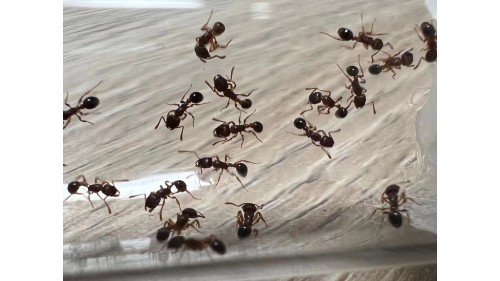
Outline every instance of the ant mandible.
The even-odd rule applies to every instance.
[[[414,68],[415,69],[418,67],[422,59],[423,59],[430,63],[436,61],[437,57],[437,36],[436,31],[433,25],[427,22],[423,22],[420,27],[420,31],[423,35],[423,37],[419,34],[417,25],[415,25],[415,30],[420,40],[427,44],[427,48],[421,50],[427,50],[425,57],[421,57],[418,63]]]
[[[231,73],[231,78],[226,79],[220,75],[216,75],[213,80],[214,80],[214,87],[212,87],[208,81],[204,81],[210,88],[216,94],[221,97],[227,97],[228,101],[227,105],[221,109],[221,111],[229,106],[230,102],[233,101],[235,102],[235,106],[238,110],[242,110],[237,106],[238,104],[244,109],[249,109],[252,105],[252,101],[249,99],[240,100],[237,96],[242,96],[246,97],[250,96],[255,89],[251,90],[248,94],[235,94],[233,90],[236,88],[236,83],[232,79],[233,73],[235,67],[233,66]],[[222,92],[222,94],[219,93]]]
[[[367,50],[369,46],[374,50],[380,50],[384,45],[381,39],[376,38],[376,39],[372,38],[371,36],[381,35],[385,35],[385,33],[373,34],[373,27],[376,20],[375,18],[372,24],[370,32],[365,32],[363,21],[363,16],[361,12],[362,31],[358,33],[358,37],[354,36],[352,31],[348,29],[343,27],[338,29],[338,34],[340,38],[336,37],[324,32],[319,33],[324,34],[334,39],[341,41],[354,41],[353,50],[358,42],[362,43]],[[389,43],[384,44],[388,45],[392,48],[394,47]]]
[[[377,51],[376,53],[371,56],[372,60],[372,64],[375,61],[373,57],[381,51],[387,55],[388,57],[384,59],[378,59],[378,61],[383,61],[383,65],[375,64],[371,65],[368,70],[371,74],[376,75],[380,74],[383,70],[385,72],[390,71],[393,73],[392,78],[395,79],[396,73],[393,68],[401,69],[401,65],[408,67],[413,67],[412,63],[413,61],[413,55],[410,51],[414,49],[412,48],[400,55],[404,51],[402,50],[392,56],[386,52],[382,50]]]
[[[213,9],[210,14],[209,18],[205,24],[201,28],[202,31],[205,31],[205,33],[199,37],[196,38],[197,43],[195,47],[195,52],[198,57],[202,62],[206,63],[206,60],[212,59],[216,57],[222,59],[226,56],[217,56],[219,55],[210,56],[210,52],[214,51],[218,48],[226,48],[232,40],[232,38],[226,45],[219,45],[215,37],[220,35],[225,32],[225,27],[223,23],[219,22],[215,23],[212,28],[208,27],[208,24],[211,18],[213,11]],[[204,45],[210,44],[209,51]]]
[[[200,251],[205,249],[210,246],[213,250],[219,254],[225,254],[226,250],[225,244],[214,235],[211,235],[207,238],[199,240],[192,238],[187,238],[187,239],[182,236],[176,236],[170,239],[166,247],[170,249],[175,249],[176,253],[183,245],[187,248],[192,250],[196,250]]]
[[[233,205],[237,207],[242,207],[243,213],[240,209],[236,215],[237,221],[238,230],[237,234],[239,238],[243,238],[249,236],[252,232],[252,226],[262,220],[266,226],[268,226],[266,222],[261,213],[256,210],[263,208],[263,204],[260,206],[256,204],[252,203],[244,203],[237,205],[231,202],[224,203],[229,205],[229,204]],[[255,229],[253,231],[255,236],[257,236],[259,230]]]
[[[411,198],[406,197],[405,192],[402,192],[400,197],[398,193],[399,193],[400,188],[397,184],[393,184],[388,186],[382,195],[381,199],[382,203],[388,203],[390,207],[384,208],[378,208],[373,211],[369,219],[378,211],[383,211],[383,215],[387,214],[389,222],[395,227],[398,228],[402,225],[402,217],[401,212],[405,212],[409,221],[410,221],[408,210],[399,208],[409,200],[419,205],[421,205]],[[382,215],[382,219],[381,223],[383,223],[385,216]]]
[[[241,110],[238,121],[238,125],[236,125],[234,121],[226,122],[212,117],[213,121],[221,122],[224,124],[219,125],[213,132],[214,137],[223,138],[225,139],[213,143],[212,145],[222,142],[223,143],[227,142],[235,138],[239,133],[242,137],[241,144],[241,149],[244,141],[244,137],[242,132],[246,132],[251,133],[261,142],[262,142],[254,132],[260,133],[263,131],[263,127],[262,123],[258,122],[254,122],[249,124],[246,123],[246,121],[249,117],[255,113],[255,109],[253,112],[244,119],[243,124],[241,122]],[[229,139],[226,138],[231,134],[235,135]],[[256,132],[245,130],[248,128],[252,129]]]
[[[306,90],[312,90],[309,96],[309,101],[310,109],[305,110],[300,113],[301,116],[304,113],[313,109],[312,104],[317,104],[321,102],[324,104],[322,105],[318,105],[317,109],[319,114],[330,114],[330,110],[335,107],[338,107],[334,115],[338,118],[345,118],[348,113],[348,108],[342,107],[339,102],[343,99],[341,96],[334,101],[331,97],[331,91],[323,90],[316,88],[306,88]],[[327,95],[323,95],[320,91],[329,93]],[[326,113],[321,113],[325,110],[327,110]]]
[[[105,200],[109,197],[117,197],[120,195],[120,191],[116,188],[114,181],[113,180],[111,185],[108,181],[104,181],[96,177],[95,180],[94,184],[90,184],[87,186],[88,190],[88,198],[90,202],[90,195],[94,193],[98,195],[97,196],[103,200],[108,209],[109,214],[112,214],[111,209],[109,205]],[[102,192],[105,196],[103,199],[99,194],[99,192]],[[116,180],[117,182],[122,181],[129,181],[126,179],[124,180]],[[100,181],[101,183],[98,182]]]
[[[168,129],[173,130],[177,128],[181,128],[180,140],[182,141],[183,135],[184,126],[179,126],[181,121],[185,119],[188,113],[193,119],[193,128],[194,126],[194,122],[195,118],[191,113],[186,110],[195,105],[207,104],[209,102],[200,104],[204,99],[203,95],[199,92],[195,92],[191,93],[188,99],[184,101],[186,94],[191,90],[192,83],[189,88],[183,96],[179,104],[172,104],[166,103],[170,105],[178,106],[178,108],[174,110],[168,111],[166,119],[162,116],[158,122],[154,129],[158,128],[162,120],[164,121],[165,125]]]
[[[311,139],[311,142],[316,146],[320,147],[327,155],[331,159],[330,154],[323,147],[333,147],[334,143],[333,136],[332,138],[331,133],[335,133],[340,131],[340,129],[335,131],[331,131],[327,134],[322,130],[317,130],[315,126],[314,126],[308,121],[304,118],[296,118],[294,121],[294,126],[298,129],[302,129],[306,132],[298,136],[306,136]],[[316,143],[319,142],[319,144]]]
[[[81,122],[89,123],[94,125],[94,123],[82,119],[80,115],[84,116],[89,114],[80,112],[84,109],[92,109],[96,108],[99,104],[99,100],[97,97],[91,96],[88,97],[83,100],[84,97],[90,93],[104,81],[101,80],[98,84],[83,94],[79,99],[76,107],[72,107],[68,102],[69,93],[67,90],[65,101],[65,105],[70,109],[63,111],[63,121],[67,121],[63,127],[64,130],[70,122],[73,115],[77,117]]]
[[[354,97],[353,100],[356,108],[363,108],[366,104],[366,97],[364,93],[368,91],[359,84],[367,82],[363,79],[364,75],[363,69],[360,64],[360,56],[358,56],[358,64],[361,70],[361,76],[359,73],[359,69],[355,66],[348,66],[346,69],[347,74],[343,71],[341,67],[337,64],[338,67],[350,82],[349,86],[345,85],[345,87],[351,91],[351,96],[347,99],[349,100]],[[367,104],[372,104],[374,114],[376,114],[375,106],[373,101]],[[348,109],[352,102],[352,100],[347,107]]]

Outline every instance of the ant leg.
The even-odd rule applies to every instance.
[[[175,199],[176,202],[178,206],[181,211],[182,212],[179,200],[174,196],[167,195],[167,197],[174,199]],[[195,199],[200,200],[200,199],[192,197]],[[192,196],[190,193],[189,194]],[[186,191],[187,193],[187,190]]]
[[[223,123],[224,124],[228,123],[225,121],[224,121],[214,118],[212,118],[212,120]]]
[[[183,134],[184,126],[179,126],[175,128],[182,128],[181,131],[180,137],[180,141],[184,140],[183,139]]]
[[[258,230],[256,229],[255,228],[252,232],[254,233],[254,239],[258,234]]]
[[[225,202],[225,204],[230,205],[228,204],[233,205],[237,207],[240,207],[244,205],[245,205],[245,203],[239,204],[241,205],[236,205],[235,203],[229,202]],[[238,215],[241,215],[241,211],[240,212],[239,210]]]
[[[398,202],[398,204],[401,205],[405,204],[407,201],[408,200],[409,200],[417,204],[417,205],[421,205],[421,204],[416,202],[416,201],[411,198],[407,197],[406,196],[405,192],[402,192],[401,196]],[[399,203],[400,202],[402,201],[402,203]]]
[[[214,58],[218,58],[223,59],[227,56],[223,56],[213,55],[215,56],[208,57],[207,60],[213,59]]]
[[[352,48],[353,50],[358,42],[356,40],[354,44],[353,44]]]
[[[376,208],[372,213],[368,219],[372,219],[371,218],[376,212],[377,211],[379,210],[382,211],[390,210],[390,207],[386,207],[388,208]]]
[[[95,124],[89,121],[85,120],[84,120],[77,114],[75,114],[80,121],[82,122],[89,123],[93,125]]]
[[[233,164],[237,164],[242,162],[247,163],[255,164],[259,164],[262,162],[254,162],[246,160],[240,160],[236,162]]]
[[[104,81],[102,79],[97,85],[92,88],[82,95],[78,101],[78,103],[79,105],[82,101],[84,96],[85,96],[90,93]]]
[[[360,78],[364,77],[364,73],[362,67],[360,63],[360,54],[358,57],[358,64],[360,68],[361,72],[361,75],[356,76],[359,78]]]
[[[243,96],[247,97],[251,95],[253,91],[254,91],[258,88],[252,90],[247,94],[238,94],[238,96]]]
[[[374,60],[374,56],[378,54],[382,49],[379,50],[372,55],[371,58],[372,59],[371,63],[376,62]],[[383,60],[385,59],[380,59]]]
[[[312,104],[309,103],[310,107],[310,109],[307,109],[301,112],[299,115],[303,115],[305,112],[313,110],[313,108]],[[319,108],[319,106],[317,107]],[[319,111],[319,109],[317,110]]]
[[[162,221],[162,211],[164,207],[165,203],[165,201],[167,200],[163,199],[163,203],[160,205],[162,205],[159,212],[160,221]]]
[[[259,139],[257,135],[252,131],[249,132],[252,133],[262,144],[263,142],[263,141]]]
[[[420,35],[418,26],[416,23],[414,29],[417,34],[417,35],[421,41],[425,43],[426,41],[426,39],[425,39]]]
[[[257,223],[261,220],[263,221],[266,226],[268,226],[265,220],[260,212],[256,212],[255,217],[252,223],[252,225],[253,225]]]
[[[409,211],[407,209],[403,209],[401,210],[397,210],[400,212],[405,212],[406,215],[409,223],[411,223],[411,220],[409,215]]]
[[[352,81],[350,77],[343,71],[341,67],[337,64],[338,67],[346,77],[346,79],[347,77],[352,84]],[[349,87],[348,90],[350,87],[349,85]],[[346,87],[347,89],[347,86]]]
[[[213,9],[212,9],[208,20],[207,21],[201,28],[201,30],[206,31],[207,29],[208,24],[211,18],[213,11]]]
[[[221,108],[221,110],[219,111],[221,111],[227,108],[229,105],[231,101],[231,99],[228,99],[227,105],[225,107]]]
[[[224,45],[218,44],[218,47],[222,48],[226,48],[233,39],[230,39],[232,40],[228,40],[230,41]]]
[[[339,129],[333,131],[329,131],[328,134],[331,138],[332,137],[331,134],[332,133],[337,133],[341,131],[340,127]]]
[[[390,71],[393,73],[392,78],[395,80],[396,73],[392,67],[391,66]]]
[[[190,90],[192,86],[192,83],[189,88],[182,97],[181,100],[182,101],[184,101],[184,99],[186,95]]]
[[[341,38],[335,37],[327,33],[323,32],[319,32],[320,34],[324,34],[330,37],[339,41],[343,41]]]
[[[241,181],[237,175],[233,174],[232,175],[236,177],[236,178],[240,183],[243,189],[248,192],[248,190],[246,189]],[[235,163],[241,162],[243,161],[239,161]]]
[[[237,135],[235,135],[229,139],[226,139],[218,141],[212,144],[212,146],[220,142],[224,143],[229,141],[235,138]]]
[[[192,117],[193,121],[192,123],[194,128],[194,125],[195,117],[189,112],[186,113],[188,114]]]
[[[240,149],[241,148],[243,147],[244,137],[242,133],[240,131],[239,133],[241,136],[242,137]]]
[[[216,89],[212,87],[208,81],[205,81],[205,82],[211,89],[211,90],[219,96],[221,97],[225,97],[224,96],[223,94],[219,94],[217,90],[216,92]]]
[[[188,190],[184,191],[189,194],[193,199],[198,200],[202,200],[199,198],[197,198],[192,195]],[[177,201],[178,203],[178,200]]]
[[[111,209],[109,205],[105,200],[109,197],[107,195],[104,199],[98,194],[97,194],[103,201],[107,207],[108,209],[109,214],[113,214],[112,213]]]
[[[84,175],[83,174],[78,176],[77,176],[75,180],[75,181],[79,181],[80,177],[82,179],[82,183],[85,185],[88,185],[88,182]]]
[[[216,185],[213,187],[216,188],[224,171],[224,169],[221,169],[221,171],[218,178]]]
[[[156,129],[157,129],[160,124],[162,120],[166,123],[164,124],[167,125],[166,119],[162,116],[155,127],[153,128]]]
[[[245,118],[243,123],[246,124],[246,120],[252,115],[256,112],[256,108],[252,113]],[[240,113],[240,118],[241,116],[241,111]],[[241,124],[241,121],[238,123]]]
[[[71,115],[67,120],[65,126],[64,124],[63,129],[65,129],[67,127],[71,120]]]
[[[330,154],[328,153],[324,147],[320,146],[321,149],[326,153],[330,160],[331,159],[332,159]]]
[[[365,104],[367,105],[371,103],[373,108],[373,113],[376,114],[375,106],[373,100],[372,102]]]
[[[141,195],[141,194],[137,194],[139,195],[133,195],[129,196],[129,198],[133,198]],[[145,202],[146,202],[146,194],[145,193],[143,194],[142,195],[144,195]],[[147,204],[145,204],[144,209],[147,210],[146,205]]]
[[[198,57],[200,60],[201,61],[204,63],[206,63],[206,61],[200,57]]]
[[[414,70],[418,68],[419,65],[423,58],[424,59],[426,58],[422,57],[421,57],[417,65],[413,68]]]

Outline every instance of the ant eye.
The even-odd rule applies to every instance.
[[[424,35],[424,36],[429,37],[435,36],[436,32],[436,31],[432,24],[431,24],[427,22],[423,22],[420,27],[421,30]]]
[[[355,76],[357,76],[359,72],[358,68],[355,66],[348,66],[346,69],[347,74],[354,77]]]
[[[247,109],[251,107],[252,105],[252,101],[250,99],[246,99],[242,101],[241,104],[242,108]]]
[[[352,40],[353,38],[353,33],[349,29],[343,28],[339,28],[338,33],[339,36],[342,40],[347,41]]]
[[[321,100],[322,94],[319,92],[314,92],[309,95],[309,102],[312,104],[317,104],[321,102]]]
[[[262,123],[258,122],[254,122],[252,125],[253,129],[257,132],[259,133],[263,131],[263,127]]]
[[[220,35],[225,31],[225,27],[223,23],[219,22],[216,22],[213,27],[212,29],[214,33],[216,36]]]
[[[372,75],[377,75],[381,73],[382,69],[382,67],[381,66],[377,64],[374,64],[370,66],[368,70]]]
[[[246,165],[242,163],[238,163],[237,165],[236,163],[236,169],[238,173],[239,174],[244,177],[247,175],[248,171],[248,169]]]
[[[402,63],[404,66],[408,66],[412,64],[413,60],[413,54],[408,51],[406,52],[401,56],[402,62]]]
[[[383,42],[382,40],[377,38],[377,39],[374,40],[372,44],[372,48],[375,50],[381,50],[383,47]]]
[[[306,124],[305,120],[302,118],[296,118],[294,121],[294,125],[296,128],[301,129],[305,128]]]
[[[190,100],[194,103],[198,103],[202,102],[204,98],[202,94],[199,92],[194,92],[190,94]]]
[[[87,97],[83,102],[83,104],[84,108],[88,109],[92,109],[96,108],[99,104],[99,99],[96,97]]]

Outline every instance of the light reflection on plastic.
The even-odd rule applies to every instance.
[[[201,8],[205,6],[202,1],[196,0],[181,0],[183,1],[175,0],[113,0],[64,0],[63,4],[66,7],[75,7],[98,8],[152,8],[163,9],[167,8],[174,9],[194,9]]]

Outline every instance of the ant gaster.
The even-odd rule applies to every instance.
[[[421,57],[418,63],[414,68],[415,69],[418,67],[422,59],[426,60],[428,62],[432,62],[436,61],[437,57],[437,36],[436,31],[433,25],[427,22],[423,22],[420,27],[420,32],[422,33],[423,37],[419,34],[417,25],[415,26],[415,30],[420,40],[427,44],[427,48],[421,50],[427,50],[425,57]]]
[[[334,101],[331,97],[331,91],[323,90],[316,88],[306,88],[306,90],[312,90],[309,96],[309,101],[310,109],[305,110],[300,113],[301,116],[302,114],[313,109],[312,104],[317,104],[321,102],[324,104],[322,105],[318,105],[317,109],[319,114],[330,114],[330,110],[335,107],[337,108],[335,115],[338,118],[344,118],[347,116],[348,112],[347,108],[342,107],[339,102],[343,99],[341,96]],[[323,95],[320,91],[329,93],[327,95]],[[321,113],[325,110],[327,110],[326,113]]]
[[[69,92],[66,93],[65,104],[70,109],[63,111],[63,121],[67,121],[63,127],[64,130],[70,122],[73,115],[77,117],[81,122],[85,122],[94,125],[92,122],[88,121],[82,119],[80,115],[84,116],[89,114],[80,112],[84,109],[92,109],[96,108],[99,104],[99,98],[92,96],[90,96],[84,99],[83,98],[90,93],[104,81],[101,80],[98,84],[86,92],[79,98],[78,103],[76,107],[72,107],[68,102]]]
[[[402,50],[392,56],[386,52],[382,50],[378,51],[371,56],[372,60],[372,64],[375,61],[373,57],[381,51],[387,55],[388,57],[384,59],[378,59],[378,61],[382,61],[383,63],[382,65],[376,64],[371,65],[368,70],[371,74],[376,75],[380,74],[383,70],[385,72],[390,71],[393,73],[392,78],[395,79],[396,73],[393,68],[401,69],[401,65],[408,67],[413,67],[412,63],[413,61],[413,55],[410,51],[414,48],[412,48],[405,52],[400,56],[399,55],[404,51]]]
[[[319,33],[324,34],[334,39],[341,41],[354,41],[353,50],[358,42],[362,43],[367,50],[369,46],[374,50],[380,50],[384,46],[383,41],[377,38],[375,39],[370,36],[385,35],[385,33],[373,34],[373,27],[376,19],[372,22],[371,30],[368,32],[365,31],[363,21],[363,15],[361,14],[362,31],[358,33],[358,36],[354,36],[352,31],[348,29],[343,27],[338,29],[338,33],[339,37],[336,37],[324,32]],[[384,44],[388,45],[392,48],[394,47],[389,43]]]
[[[327,155],[331,159],[330,154],[323,147],[333,147],[334,143],[333,136],[332,138],[331,133],[335,133],[340,131],[340,129],[335,131],[331,131],[327,134],[322,130],[317,130],[315,126],[314,126],[308,121],[304,118],[296,118],[294,121],[294,126],[298,129],[304,130],[304,134],[298,136],[306,136],[311,139],[311,142],[316,146],[320,147]]]
[[[337,64],[338,67],[350,82],[349,86],[345,85],[345,87],[351,91],[351,95],[348,100],[354,97],[353,101],[352,100],[347,107],[348,109],[352,102],[354,102],[356,108],[361,108],[365,106],[366,102],[366,97],[364,93],[368,91],[362,87],[359,83],[365,83],[363,70],[360,64],[360,55],[358,58],[358,63],[361,70],[361,74],[359,74],[359,69],[355,66],[348,66],[346,69],[347,74],[343,71],[341,67]],[[374,114],[376,114],[375,106],[373,101],[367,104],[372,104]]]
[[[399,193],[400,188],[397,184],[393,184],[388,186],[382,195],[381,199],[382,203],[388,203],[390,207],[382,208],[378,208],[374,210],[369,218],[371,218],[378,210],[383,211],[383,215],[387,214],[389,222],[395,227],[398,228],[402,225],[402,217],[401,212],[406,212],[407,217],[410,222],[408,210],[399,208],[409,200],[419,205],[421,205],[413,200],[413,199],[406,197],[405,192],[402,192],[400,197],[398,193]],[[386,216],[382,216],[382,224]]]
[[[89,185],[84,175],[79,175],[75,180],[70,182],[67,187],[67,191],[71,194],[62,201],[64,202],[68,199],[73,195],[76,194],[80,195],[85,196],[85,193],[79,193],[78,191],[82,186],[88,188]],[[94,206],[91,200],[90,201],[90,196],[84,198],[88,199],[92,207],[94,208]]]
[[[262,209],[263,205],[260,206],[252,203],[244,203],[237,205],[231,202],[227,202],[224,204],[229,204],[233,205],[237,207],[242,207],[243,213],[240,209],[237,214],[236,219],[237,217],[237,222],[238,230],[237,234],[239,238],[243,238],[249,236],[252,232],[252,226],[262,220],[266,226],[268,226],[265,220],[260,212],[257,212],[258,209]],[[256,237],[259,230],[255,229],[253,231]]]
[[[169,105],[174,105],[179,107],[174,110],[168,111],[166,119],[162,116],[155,127],[156,130],[163,119],[165,124],[168,129],[173,130],[177,128],[181,128],[180,140],[182,141],[184,126],[179,126],[180,122],[186,118],[188,113],[192,117],[193,121],[193,128],[194,126],[194,122],[195,118],[191,113],[186,110],[195,105],[203,105],[199,103],[202,102],[204,98],[202,94],[198,92],[194,92],[190,94],[189,98],[184,102],[185,95],[190,91],[192,84],[182,98],[179,104],[172,104],[166,103]],[[206,102],[202,104],[207,104]]]
[[[246,121],[251,115],[255,113],[255,109],[252,113],[245,118],[243,124],[241,122],[241,110],[238,121],[238,126],[233,121],[227,122],[214,118],[211,119],[218,122],[224,123],[220,125],[213,131],[213,136],[220,138],[224,138],[223,140],[217,141],[212,144],[213,145],[221,142],[224,143],[229,141],[235,138],[239,133],[242,137],[241,144],[241,149],[244,141],[244,137],[242,132],[246,132],[251,133],[261,142],[262,142],[255,133],[255,132],[259,133],[263,131],[263,127],[262,123],[258,122],[254,122],[249,124],[246,123]],[[230,136],[231,133],[235,135],[229,139],[226,138]],[[252,129],[256,132],[251,131],[247,131],[247,129]]]
[[[226,250],[225,244],[214,235],[211,235],[207,238],[199,240],[192,238],[187,238],[187,239],[182,236],[176,236],[170,239],[167,245],[167,248],[172,249],[176,249],[175,253],[183,246],[189,249],[194,250],[200,251],[205,249],[210,246],[213,250],[219,254],[225,254]]]
[[[235,107],[240,110],[242,109],[238,108],[238,104],[244,109],[249,109],[252,105],[252,101],[249,99],[240,100],[237,96],[242,96],[249,97],[255,89],[254,89],[247,94],[235,94],[233,90],[236,88],[236,83],[232,79],[233,74],[235,66],[233,66],[231,73],[231,78],[226,79],[220,75],[215,76],[213,80],[214,80],[214,87],[212,87],[208,81],[204,81],[210,88],[216,94],[221,97],[226,97],[229,99],[227,105],[221,109],[221,111],[229,106],[230,102],[233,101],[235,102]]]
[[[211,57],[209,52],[215,51],[218,48],[226,48],[232,40],[232,38],[227,44],[223,45],[218,44],[216,37],[220,35],[225,32],[225,27],[223,23],[219,22],[215,23],[212,28],[208,27],[208,24],[211,18],[213,11],[213,9],[210,14],[209,18],[205,24],[201,28],[202,31],[205,31],[204,34],[196,38],[197,43],[195,47],[195,52],[198,57],[204,64],[207,60],[212,59],[216,57],[222,59],[226,56],[220,56],[216,55]],[[210,44],[209,51],[204,45]]]

